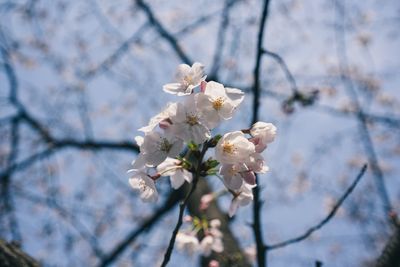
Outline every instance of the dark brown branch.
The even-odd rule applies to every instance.
[[[179,44],[177,39],[169,32],[166,29],[161,23],[155,16],[149,5],[144,1],[142,0],[137,0],[135,1],[137,5],[146,15],[148,20],[151,24],[161,36],[162,37],[167,41],[178,56],[184,63],[191,65],[192,63],[193,62],[183,50]]]
[[[131,151],[136,153],[140,152],[138,146],[132,142],[128,141],[113,142],[111,141],[92,141],[90,140],[86,141],[82,141],[70,139],[60,140],[55,140],[51,139],[51,145],[43,151],[36,153],[19,162],[14,163],[0,173],[0,179],[16,171],[20,171],[25,169],[29,167],[38,161],[48,157],[66,148],[72,148],[80,150],[100,150],[105,149],[118,150],[122,150]]]
[[[100,267],[104,267],[108,266],[117,260],[120,255],[132,244],[139,235],[151,229],[151,227],[155,224],[168,212],[172,210],[175,205],[179,202],[181,196],[180,191],[172,192],[170,194],[163,206],[155,210],[154,214],[143,222],[137,228],[132,231],[111,250],[111,252],[104,256],[98,266]]]
[[[261,85],[260,87],[261,79],[260,77],[261,73],[261,64],[263,52],[263,44],[265,27],[269,9],[270,0],[264,0],[264,4],[261,15],[257,40],[256,55],[255,67],[253,73],[254,83],[252,88],[253,94],[253,109],[251,125],[258,121],[259,113],[261,90]],[[253,231],[256,243],[257,257],[257,262],[259,267],[263,267],[267,265],[266,258],[267,257],[264,243],[263,238],[261,217],[260,215],[262,206],[262,202],[260,199],[260,188],[261,187],[257,186],[253,188],[254,201],[253,202]],[[256,175],[256,182],[258,185],[258,178]]]
[[[272,250],[287,246],[304,240],[310,236],[313,233],[321,228],[331,220],[335,215],[338,210],[345,200],[352,192],[355,188],[358,183],[363,176],[367,169],[367,165],[365,164],[360,171],[356,178],[345,192],[338,200],[328,215],[316,225],[310,228],[303,234],[295,238],[288,239],[288,240],[271,245],[266,245],[265,248],[267,250]]]

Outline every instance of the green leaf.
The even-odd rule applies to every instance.
[[[188,146],[189,150],[194,151],[198,151],[199,147],[198,149],[198,145],[193,142],[190,142],[189,144],[188,142]]]
[[[210,147],[215,147],[220,139],[222,138],[222,135],[219,134],[213,137],[213,138],[209,140],[208,145]]]

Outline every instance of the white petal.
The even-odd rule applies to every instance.
[[[223,97],[221,98],[226,98],[227,96],[224,86],[222,84],[212,81],[211,81],[207,83],[206,88],[204,94],[211,96],[214,98]]]
[[[184,175],[183,177],[181,170],[174,173],[176,174],[174,174],[170,176],[171,186],[175,189],[177,189],[181,187],[185,181]]]
[[[224,248],[223,243],[221,238],[214,238],[214,241],[212,246],[212,250],[213,250],[218,253],[220,253],[224,251]]]
[[[168,157],[167,159],[157,166],[157,172],[161,174],[163,176],[169,176],[174,175],[178,168],[177,164],[181,161],[171,158]]]
[[[238,89],[234,88],[226,88],[225,87],[227,96],[231,99],[235,108],[240,105],[244,98],[244,92]]]
[[[231,217],[236,214],[239,204],[237,198],[233,198],[235,199],[232,199],[229,209],[228,213],[229,217]]]
[[[232,190],[239,190],[243,183],[243,180],[241,176],[237,174],[238,175],[228,176],[227,175],[222,178],[224,178],[224,182],[227,187]]]
[[[185,180],[189,183],[191,183],[193,179],[193,177],[192,173],[184,169],[181,169],[181,170],[183,174],[181,175],[183,175]]]
[[[183,147],[183,143],[182,140],[180,140],[173,138],[176,140],[172,140],[169,142],[173,142],[170,151],[168,152],[168,156],[170,157],[174,157],[178,156],[180,152],[181,152]]]
[[[136,136],[135,139],[136,142],[139,147],[142,146],[143,142],[144,142],[144,138],[141,136]]]
[[[132,167],[135,171],[136,170],[140,169],[146,166],[144,165],[146,164],[144,155],[141,152],[136,159],[132,162]]]
[[[209,256],[211,254],[213,242],[213,237],[211,236],[205,236],[202,240],[200,244],[201,249],[204,256]]]

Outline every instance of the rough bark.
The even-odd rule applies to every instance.
[[[221,253],[214,253],[209,257],[205,257],[201,259],[201,266],[208,266],[208,263],[213,259],[217,260],[221,267],[249,267],[251,266],[246,257],[244,253],[240,247],[238,242],[230,229],[229,224],[229,218],[226,213],[222,212],[221,210],[215,201],[213,201],[205,212],[200,211],[199,206],[200,200],[202,196],[211,192],[212,192],[205,178],[201,178],[198,182],[196,190],[193,194],[188,205],[189,212],[193,216],[201,217],[205,216],[208,220],[215,219],[219,219],[221,222],[221,226],[220,230],[223,232],[224,236],[223,235],[224,251]]]
[[[394,231],[377,261],[375,267],[400,267],[400,226],[396,226],[398,227],[395,227]]]
[[[8,243],[3,240],[0,239],[0,266],[3,267],[39,267],[40,265],[37,261],[28,255],[24,252],[16,245]]]

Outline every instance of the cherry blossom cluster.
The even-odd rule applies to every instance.
[[[229,211],[230,216],[234,215],[238,207],[249,204],[253,199],[252,188],[256,186],[256,180],[255,173],[264,173],[269,170],[261,153],[274,140],[276,133],[276,128],[272,123],[256,122],[251,128],[227,133],[223,135],[212,135],[212,130],[222,122],[231,119],[244,98],[244,94],[240,89],[226,87],[222,84],[214,81],[207,81],[202,63],[195,63],[191,66],[184,64],[179,65],[176,74],[176,82],[167,84],[162,87],[165,92],[179,96],[182,101],[170,103],[158,114],[151,118],[147,125],[139,129],[145,135],[134,138],[140,148],[140,153],[132,164],[130,184],[135,191],[139,192],[142,201],[155,201],[159,198],[155,183],[161,176],[169,176],[173,188],[178,190],[185,182],[192,183],[195,173],[201,176],[214,175],[222,180],[227,190],[233,196]],[[204,160],[207,150],[215,147],[215,156]],[[181,233],[179,239],[188,240],[190,235]]]
[[[203,256],[208,256],[213,252],[221,253],[224,249],[222,239],[223,235],[219,228],[221,224],[220,220],[216,219],[209,221],[204,219],[200,219],[196,217],[192,218],[188,216],[185,221],[192,222],[192,227],[178,232],[176,239],[178,249],[182,250],[186,252],[190,255],[192,255],[197,252],[200,252]],[[198,233],[200,230],[202,233],[200,240]]]

